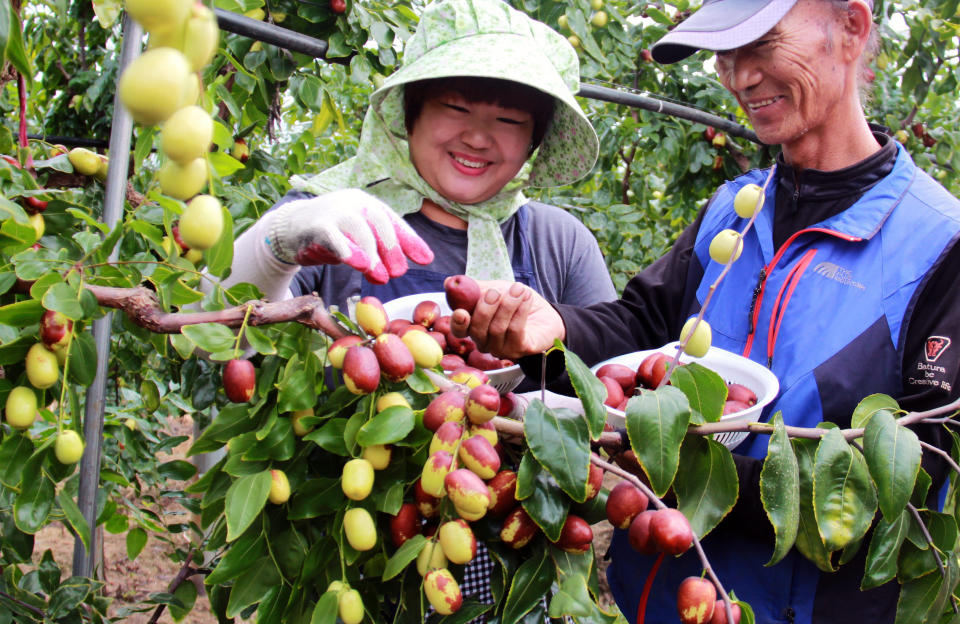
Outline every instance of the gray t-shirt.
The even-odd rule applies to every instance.
[[[598,245],[590,231],[576,218],[560,208],[537,202],[529,202],[521,210],[525,211],[526,232],[521,232],[519,212],[508,219],[501,226],[508,251],[515,267],[519,265],[526,236],[536,288],[550,302],[583,306],[616,299],[616,293]],[[317,292],[327,305],[338,305],[341,310],[347,310],[346,303],[349,298],[360,295],[363,277],[359,272],[345,265],[326,265],[322,266],[303,266],[289,286],[294,296]],[[464,274],[466,263],[467,233],[435,222],[418,212],[404,216],[405,220],[432,249],[435,257],[432,263],[422,268],[446,275]],[[284,200],[296,199],[304,196],[291,193]],[[410,263],[411,271],[422,267]]]

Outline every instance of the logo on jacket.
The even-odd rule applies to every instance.
[[[925,346],[925,359],[929,362],[936,362],[941,355],[948,349],[952,342],[949,337],[939,336],[931,336],[927,338]]]
[[[817,264],[813,269],[814,273],[842,284],[851,286],[864,291],[867,288],[863,284],[854,280],[851,271],[836,264],[831,262],[824,261]]]

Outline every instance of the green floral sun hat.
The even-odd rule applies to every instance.
[[[525,187],[548,187],[568,184],[588,175],[597,158],[599,145],[598,137],[573,95],[579,90],[579,61],[574,49],[563,36],[499,0],[441,0],[426,7],[416,31],[406,44],[402,66],[372,95],[355,157],[312,177],[291,177],[292,188],[320,194],[343,188],[361,188],[382,200],[401,216],[419,211],[425,197],[468,223],[467,274],[480,279],[514,280],[513,273],[500,225],[528,201],[522,192]],[[521,83],[552,96],[557,104],[540,146],[515,177],[494,196],[476,204],[459,204],[440,195],[420,176],[410,159],[404,113],[403,87],[411,82],[448,77],[485,77]]]

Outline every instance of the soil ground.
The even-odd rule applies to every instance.
[[[115,535],[101,530],[99,542],[102,546],[103,566],[103,579],[106,583],[105,594],[114,599],[111,615],[117,615],[123,610],[137,609],[152,593],[167,591],[168,584],[178,573],[179,565],[168,558],[174,547],[151,535],[144,549],[133,562],[127,558],[125,534]],[[35,554],[37,559],[49,548],[67,575],[71,567],[74,544],[74,538],[61,524],[57,523],[44,528],[36,537]],[[607,563],[603,558],[612,534],[612,526],[606,521],[593,525],[594,535],[594,548],[600,570],[601,604],[606,608],[614,603],[604,576]],[[193,423],[189,415],[179,418],[170,418],[166,424],[170,435],[186,435],[192,438],[176,448],[167,459],[182,459],[192,441]],[[191,624],[215,624],[217,620],[211,612],[206,595],[200,594],[191,613],[182,621]],[[153,609],[131,614],[124,620],[125,624],[148,624],[153,613]],[[165,609],[158,622],[165,624],[173,624],[174,620]],[[619,480],[608,474],[604,486],[611,487]],[[167,534],[173,539],[184,539],[183,547],[188,545],[184,534]],[[173,511],[174,504],[163,498],[168,511]]]

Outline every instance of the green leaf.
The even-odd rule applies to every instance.
[[[11,12],[9,34],[5,47],[5,56],[24,77],[28,85],[32,86],[34,73],[32,69],[28,54],[24,45],[21,25],[19,17],[16,13]]]
[[[387,562],[382,577],[382,581],[387,581],[401,573],[411,562],[415,560],[427,542],[426,538],[422,535],[418,534],[406,541],[390,558]]]
[[[502,624],[515,624],[520,621],[523,616],[536,606],[547,593],[555,579],[555,567],[546,549],[542,549],[539,554],[526,561],[517,571],[512,580],[501,620]]]
[[[898,517],[910,499],[920,466],[922,451],[917,435],[911,430],[898,424],[893,415],[888,410],[878,410],[873,413],[866,425],[863,440],[863,453],[871,475],[875,481],[879,497],[879,507],[885,519],[892,520]]]
[[[191,478],[196,474],[197,470],[196,466],[184,460],[173,460],[159,465],[157,469],[158,474],[163,478],[181,481],[185,481]]]
[[[646,473],[656,495],[662,497],[670,488],[679,464],[680,447],[686,433],[691,414],[687,398],[680,390],[671,386],[664,386],[654,391],[646,390],[629,401],[626,410],[626,427],[632,448]]]
[[[233,258],[233,219],[227,207],[223,205],[222,209],[223,217],[223,229],[221,235],[211,248],[203,252],[208,272],[221,278],[225,277],[232,264]],[[239,162],[220,152],[211,152],[208,156],[212,159],[222,157],[228,158],[234,162]]]
[[[277,353],[276,348],[274,344],[267,334],[262,330],[256,327],[249,326],[244,329],[244,336],[251,348],[263,355],[272,355]]]
[[[148,539],[148,535],[146,531],[139,527],[135,527],[128,532],[126,536],[126,549],[128,558],[132,561],[136,559],[147,543]]]
[[[231,485],[226,495],[226,504],[225,511],[227,523],[227,541],[232,541],[239,537],[250,525],[259,514],[267,500],[271,483],[271,477],[268,469],[258,473],[240,477]]]
[[[28,459],[24,466],[24,474],[30,476],[21,481],[21,491],[14,503],[14,517],[17,528],[25,533],[34,534],[44,526],[55,499],[55,485],[42,468],[45,457],[47,453],[47,448],[41,448]]]
[[[939,593],[943,582],[943,577],[939,574],[928,574],[916,579],[902,584],[898,601],[895,624],[923,624],[926,620],[926,614]]]
[[[797,550],[824,572],[832,572],[836,570],[820,535],[816,520],[813,503],[813,484],[815,456],[819,442],[815,440],[798,438],[791,441],[798,463],[800,512],[797,535],[795,543]]]
[[[202,350],[212,353],[234,348],[237,338],[233,331],[219,323],[204,323],[184,326],[180,332]]]
[[[677,508],[688,518],[695,533],[701,539],[708,534],[733,507],[738,497],[739,482],[732,454],[723,444],[699,435],[690,434],[685,440],[680,450],[680,465],[673,485],[678,503]]]
[[[293,457],[296,444],[296,438],[292,431],[292,425],[290,420],[286,418],[278,418],[273,423],[265,437],[246,450],[243,454],[244,461],[265,461],[269,460],[280,461],[285,461]],[[260,432],[257,432],[257,437],[260,438]]]
[[[887,395],[883,394],[872,394],[861,400],[854,410],[851,419],[851,427],[856,428],[864,428],[872,415],[876,412],[882,410],[891,412],[895,412],[899,410],[899,406],[896,401]]]
[[[258,427],[256,420],[251,417],[249,412],[250,408],[246,405],[229,405],[220,410],[213,422],[207,427],[188,451],[188,456],[211,451],[222,447],[226,442],[235,437]]]
[[[577,355],[568,349],[564,349],[565,365],[572,385],[577,395],[581,400],[589,429],[590,438],[594,440],[598,439],[603,430],[607,414],[604,403],[606,392],[603,383],[597,378]]]
[[[232,588],[226,610],[228,618],[237,617],[243,610],[263,599],[273,587],[281,583],[281,576],[271,557],[265,556],[251,564],[243,574],[237,579]]]
[[[86,599],[93,589],[93,582],[89,579],[78,577],[70,577],[56,588],[51,595],[46,612],[47,617],[53,620],[57,620],[74,610]]]
[[[429,394],[437,392],[438,388],[433,382],[419,367],[414,372],[405,379],[405,383],[410,389],[419,394]]]
[[[564,616],[581,617],[588,617],[592,612],[593,604],[588,590],[586,577],[578,575],[563,578],[558,591],[551,599],[549,603],[548,613],[550,618],[560,618]]]
[[[715,372],[695,362],[677,367],[672,373],[670,383],[682,391],[687,397],[692,410],[702,415],[706,422],[716,422],[720,420],[727,395],[728,388],[723,378]]]
[[[59,282],[47,290],[42,299],[43,306],[47,309],[57,311],[63,314],[68,318],[75,321],[80,320],[84,318],[84,310],[80,300],[80,290],[74,288],[65,282]]]
[[[15,327],[23,327],[37,323],[44,311],[44,307],[38,299],[29,299],[0,307],[0,324],[9,325]]]
[[[557,482],[549,472],[541,466],[531,454],[525,454],[521,460],[517,481],[517,496],[530,517],[544,532],[548,539],[552,541],[558,540],[569,509],[570,501],[566,496],[557,496]]]
[[[0,483],[13,488],[20,482],[21,474],[25,464],[34,451],[34,445],[26,434],[7,435],[0,445]]]
[[[219,585],[238,577],[250,567],[256,561],[266,554],[266,542],[262,534],[257,533],[242,536],[227,550],[215,568],[205,580],[208,585]]]
[[[313,442],[325,450],[336,455],[345,456],[349,455],[344,438],[346,424],[346,420],[342,418],[336,418],[329,421],[321,427],[307,434],[303,439],[307,441]]]
[[[317,603],[311,615],[310,624],[333,624],[337,621],[338,603],[338,596],[337,592],[330,591],[323,594]]]
[[[339,478],[326,478],[322,477],[308,480],[297,488],[289,503],[288,519],[293,520],[299,520],[308,519],[323,515],[336,513],[345,499],[341,486]]]
[[[827,549],[833,551],[841,549],[864,536],[877,509],[877,495],[864,460],[859,454],[855,454],[839,430],[833,428],[821,440],[816,453],[814,472],[814,510],[818,527]]]
[[[77,504],[69,494],[65,491],[61,491],[57,496],[57,500],[62,511],[67,521],[79,537],[85,548],[89,551],[90,545],[90,529],[88,524]]]
[[[191,582],[183,582],[174,590],[174,596],[182,603],[183,607],[171,603],[169,607],[171,615],[175,621],[180,622],[189,614],[193,607],[198,596],[196,586]]]
[[[363,425],[357,433],[357,442],[364,447],[374,445],[390,444],[404,439],[410,431],[414,428],[416,421],[413,411],[407,406],[392,406],[379,413]]]
[[[590,432],[585,418],[572,410],[560,408],[555,410],[547,407],[542,401],[532,400],[524,415],[524,431],[530,450],[539,462],[556,480],[562,490],[576,501],[581,502],[586,499],[590,457]]]
[[[76,383],[85,386],[89,386],[95,378],[97,365],[96,345],[92,333],[87,331],[74,334],[70,344],[70,365],[68,374],[70,379]]]
[[[208,154],[209,161],[220,178],[229,176],[245,167],[245,164],[234,158],[225,152],[216,151]],[[224,229],[227,229],[225,224]]]
[[[896,576],[898,557],[910,523],[912,518],[909,512],[905,510],[891,523],[884,518],[880,518],[873,532],[867,553],[864,576],[860,586],[862,590],[877,587],[891,580]]]
[[[775,548],[770,560],[764,565],[771,566],[782,560],[793,546],[797,537],[800,512],[799,483],[800,479],[798,462],[785,428],[781,413],[777,412],[772,419],[774,431],[769,441],[767,456],[761,469],[760,482],[761,502],[775,532]]]

